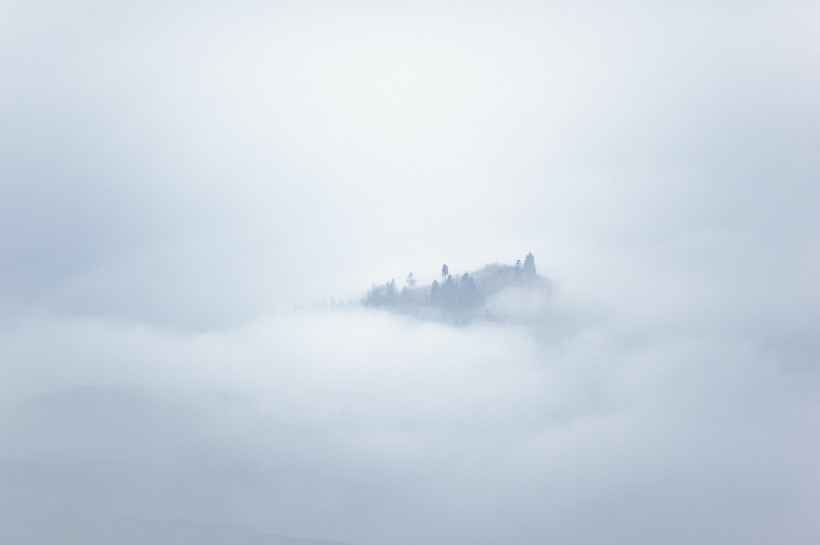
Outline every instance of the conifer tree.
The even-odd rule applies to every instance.
[[[523,273],[530,275],[536,275],[536,270],[535,263],[533,254],[530,251],[525,258],[523,266]]]
[[[436,303],[439,299],[440,295],[440,286],[438,282],[434,280],[431,287],[430,300],[432,303]]]

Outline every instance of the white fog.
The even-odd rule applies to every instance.
[[[816,543],[820,535],[820,140],[820,8],[807,1],[741,3],[375,2],[59,2],[8,0],[0,9],[0,545],[328,545],[669,544],[772,545]]]

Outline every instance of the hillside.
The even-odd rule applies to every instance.
[[[437,319],[449,321],[466,322],[476,319],[492,320],[529,319],[545,313],[551,290],[551,282],[537,273],[534,255],[529,253],[523,263],[519,260],[513,265],[495,263],[486,265],[475,272],[453,273],[447,264],[442,266],[440,280],[434,280],[430,285],[418,286],[413,273],[408,274],[403,288],[398,288],[394,279],[380,285],[374,285],[360,300],[364,306],[384,309],[425,319]]]

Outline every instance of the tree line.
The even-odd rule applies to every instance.
[[[428,307],[450,312],[468,311],[480,307],[488,293],[482,287],[481,279],[477,279],[468,272],[453,276],[448,265],[444,264],[441,268],[440,275],[441,280],[435,279],[429,288],[416,287],[417,281],[412,271],[407,275],[404,286],[399,289],[394,278],[382,285],[373,285],[361,300],[365,306],[392,308],[399,310]],[[512,266],[497,266],[492,269],[492,282],[486,282],[493,286],[493,291],[497,291],[501,286],[537,275],[533,253],[529,253],[522,263],[520,259]],[[488,275],[489,266],[482,270],[484,276]]]

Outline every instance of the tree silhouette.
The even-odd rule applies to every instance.
[[[441,298],[446,306],[451,307],[457,303],[458,293],[457,287],[451,275],[447,274],[446,280],[441,287]]]
[[[431,303],[437,303],[440,297],[440,286],[438,282],[434,280],[431,287],[430,298]]]
[[[361,299],[362,305],[388,309],[394,312],[415,315],[421,318],[450,319],[465,323],[478,317],[482,313],[487,314],[493,310],[484,308],[484,302],[508,287],[521,286],[540,288],[546,281],[537,275],[534,256],[530,251],[523,260],[517,259],[513,265],[490,264],[477,271],[475,278],[468,273],[453,275],[447,263],[441,266],[441,279],[434,280],[428,291],[424,289],[414,290],[418,280],[412,272],[407,274],[404,286],[398,285],[394,279],[382,284],[374,284]]]
[[[459,282],[459,307],[466,308],[473,306],[480,302],[480,295],[476,284],[473,278],[469,276],[469,274],[465,272]]]
[[[535,275],[536,271],[535,262],[533,254],[530,251],[525,258],[523,266],[523,273],[530,275]]]
[[[364,297],[362,303],[368,306],[392,306],[396,304],[398,295],[395,284],[395,279],[390,279],[392,280],[382,285],[373,285]]]

